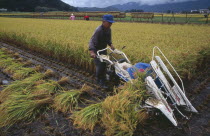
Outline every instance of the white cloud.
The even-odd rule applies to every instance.
[[[117,0],[62,0],[62,1],[67,3],[73,6],[78,7],[105,7],[117,4],[124,4],[130,2],[137,2],[143,5],[153,5],[157,4],[172,3],[182,2],[189,1],[196,1],[194,0],[119,0],[121,1]]]

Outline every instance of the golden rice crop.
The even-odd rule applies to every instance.
[[[127,47],[124,51],[133,63],[140,62],[150,62],[152,54],[152,48],[157,45],[165,54],[178,70],[182,76],[187,75],[193,75],[198,62],[197,59],[200,55],[199,52],[203,50],[209,50],[210,44],[210,37],[209,39],[210,27],[207,25],[169,25],[155,24],[133,23],[122,23],[118,22],[112,25],[112,32],[113,36],[112,41],[116,48],[120,48],[126,45]],[[0,18],[0,38],[4,40],[12,41],[16,43],[21,43],[29,48],[68,62],[85,67],[87,69],[92,70],[91,59],[88,52],[88,42],[97,26],[101,25],[101,21],[66,20],[34,19],[12,18]]]

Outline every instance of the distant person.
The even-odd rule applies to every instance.
[[[68,19],[72,20],[75,20],[75,18],[74,14],[71,14],[70,18]]]
[[[84,16],[84,20],[89,21],[89,17],[90,16],[86,15]]]
[[[40,16],[43,16],[44,14],[44,12],[40,12]]]
[[[105,83],[106,78],[105,73],[106,75],[106,64],[105,62],[101,62],[97,56],[97,51],[106,48],[108,44],[111,48],[113,50],[115,49],[112,43],[111,36],[111,30],[110,28],[114,22],[113,17],[112,15],[104,15],[103,18],[102,25],[98,26],[96,29],[89,42],[89,49],[90,55],[93,59],[94,57],[94,61],[96,68],[96,80],[99,85],[104,88],[108,88]],[[99,54],[105,54],[106,56],[107,52],[105,51],[104,51]]]
[[[206,14],[205,12],[204,17],[207,18],[208,16],[207,12]]]

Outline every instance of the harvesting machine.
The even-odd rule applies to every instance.
[[[179,114],[187,119],[189,118],[180,111],[180,107],[184,107],[188,111],[197,113],[197,111],[192,105],[186,96],[184,88],[183,82],[179,75],[174,68],[160,49],[156,45],[153,49],[152,59],[149,64],[145,63],[137,63],[133,66],[130,61],[127,57],[124,52],[116,49],[114,51],[108,47],[104,49],[97,51],[97,55],[101,62],[107,63],[107,80],[114,74],[118,76],[118,77],[126,82],[131,82],[132,84],[135,77],[134,72],[146,72],[145,83],[146,83],[146,87],[148,91],[151,95],[147,100],[146,98],[145,104],[141,107],[149,109],[157,109],[161,111],[171,122],[175,126],[179,125],[174,114],[174,110],[178,111]],[[181,84],[181,88],[178,84],[174,77],[171,73],[171,71],[175,73],[176,79],[179,79]],[[163,58],[170,68],[170,71],[169,69],[162,60],[161,57]],[[109,51],[108,55],[101,54],[105,51]],[[157,50],[162,57],[155,55]],[[120,56],[120,60],[113,55],[116,54]]]

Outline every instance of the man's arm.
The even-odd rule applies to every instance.
[[[90,40],[89,45],[90,56],[93,58],[97,57],[96,56],[95,51],[96,53],[96,47],[98,44],[99,30],[98,28],[97,28],[94,33]]]

